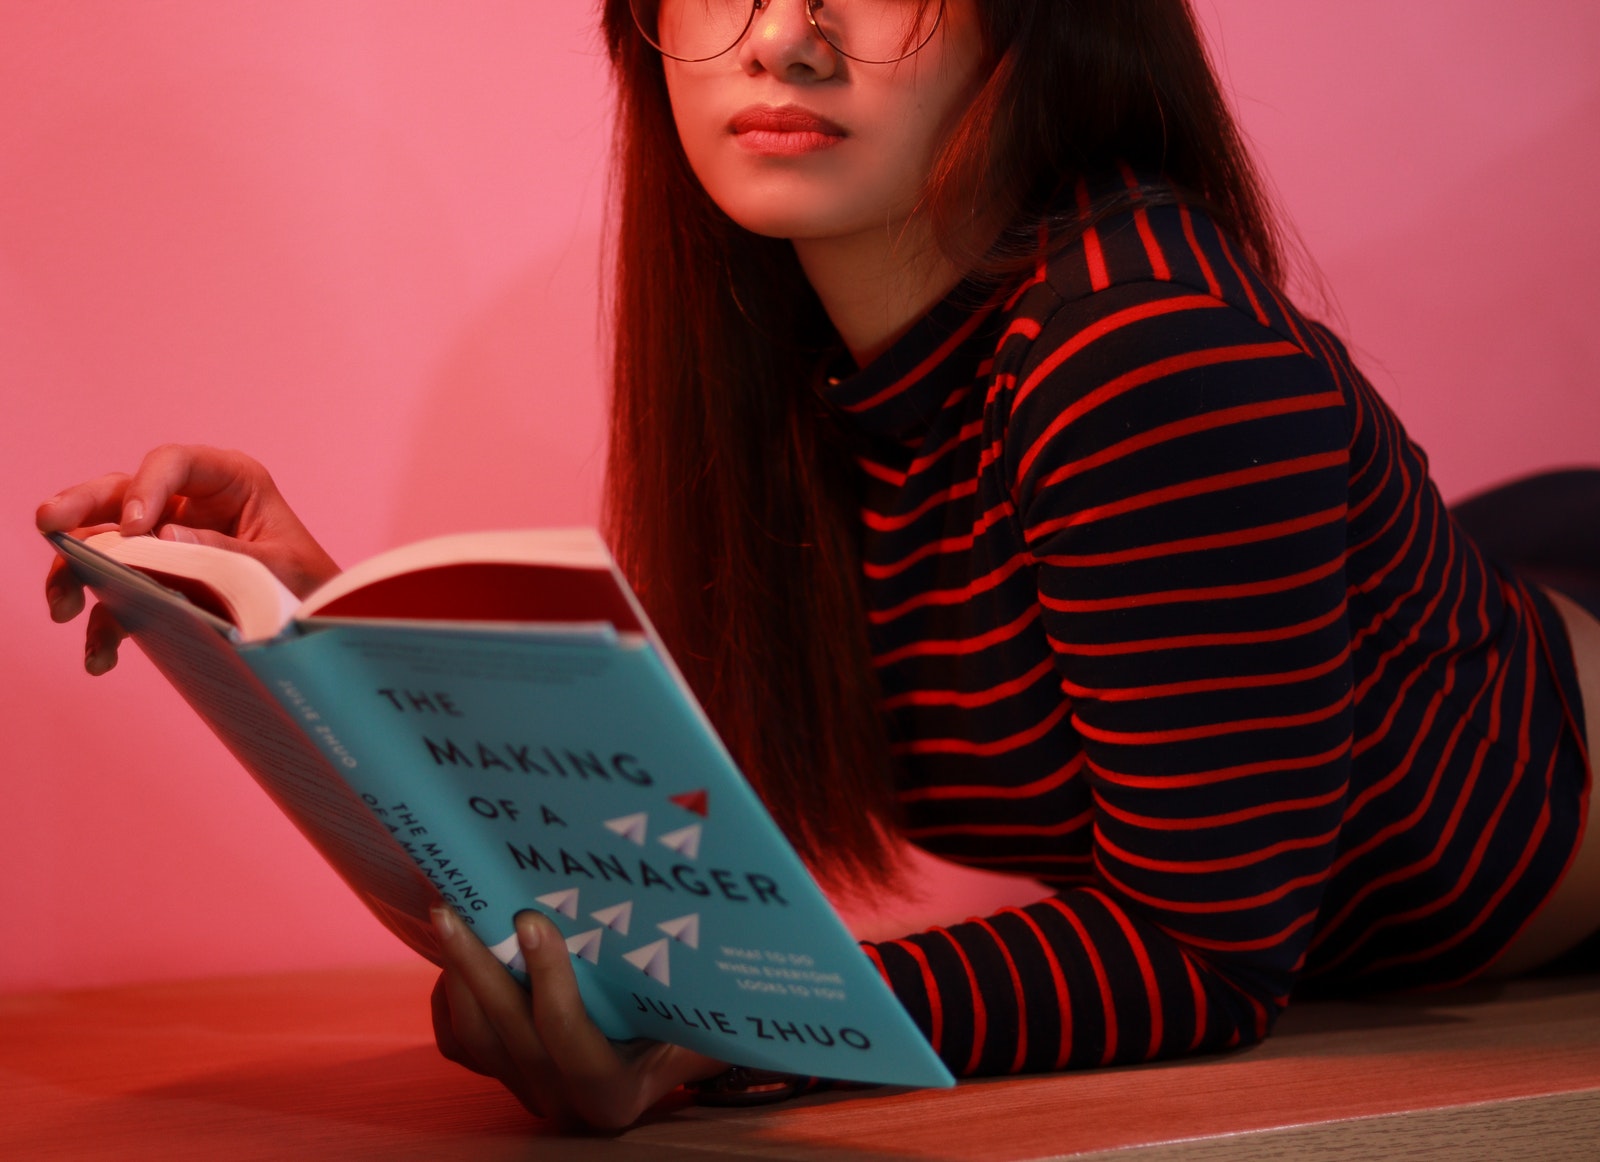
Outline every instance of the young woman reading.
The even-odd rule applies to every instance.
[[[866,948],[954,1072],[971,1075],[1134,1062],[1246,1044],[1265,1036],[1298,983],[1364,988],[1436,986],[1546,964],[1600,928],[1600,843],[1584,825],[1591,776],[1586,746],[1600,712],[1600,572],[1576,548],[1545,587],[1489,558],[1440,502],[1419,452],[1333,335],[1286,300],[1273,220],[1181,0],[606,0],[603,27],[619,87],[617,271],[608,520],[613,547],[719,729],[799,850],[833,885],[869,893],[895,881],[894,836],[958,862],[1037,877],[1054,891],[1047,900]],[[603,1126],[627,1125],[675,1086],[721,1072],[721,1064],[665,1045],[610,1045],[585,1018],[561,940],[533,914],[519,922],[533,990],[523,994],[461,924],[439,919],[450,959],[433,1002],[440,1045],[451,1058],[499,1078],[537,1114]],[[41,529],[101,523],[239,547],[303,590],[334,568],[256,463],[236,453],[168,446],[136,471],[75,486],[40,508]],[[97,609],[89,618],[87,668],[109,668],[119,632]],[[48,581],[53,615],[74,617],[83,597],[59,566]]]

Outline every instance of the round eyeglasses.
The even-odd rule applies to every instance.
[[[888,64],[910,57],[930,40],[944,13],[944,0],[803,0],[809,22],[828,45],[845,57],[862,63]],[[690,63],[712,60],[737,46],[753,24],[756,13],[768,7],[772,0],[630,0],[631,13],[643,37],[664,56]]]

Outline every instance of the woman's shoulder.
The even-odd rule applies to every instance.
[[[1071,433],[1075,447],[1120,442],[1132,433],[1169,424],[1218,427],[1226,416],[1291,411],[1317,426],[1316,443],[1332,446],[1347,438],[1353,369],[1332,334],[1301,316],[1281,293],[1251,265],[1242,249],[1201,205],[1167,188],[1142,186],[1090,216],[1061,221],[1055,233],[1039,232],[1037,265],[1014,286],[995,331],[995,390],[987,396],[988,422],[996,437],[1031,444],[1044,433]]]
[[[1211,308],[1199,317],[1232,331],[1240,323],[1269,331],[1311,353],[1327,339],[1252,263],[1247,252],[1202,202],[1165,183],[1124,174],[1101,182],[1080,182],[1071,200],[1032,228],[1033,265],[1017,283],[1007,303],[1007,313],[1044,332],[1075,332],[1091,328],[1102,320],[1144,310],[1160,318],[1162,303]]]

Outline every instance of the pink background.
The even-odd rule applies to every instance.
[[[573,0],[169,0],[161,4],[0,0],[0,574],[0,727],[5,738],[0,869],[12,909],[0,945],[0,990],[391,960],[409,955],[370,920],[137,654],[98,684],[79,671],[79,630],[50,625],[38,593],[47,555],[30,528],[33,505],[67,483],[135,462],[159,441],[239,445],[260,457],[341,562],[429,533],[472,527],[592,522],[603,461],[597,297],[609,106],[590,5]],[[1600,231],[1590,204],[1600,173],[1600,10],[1588,0],[1545,0],[1515,7],[1475,0],[1199,0],[1226,83],[1329,294],[1322,302],[1425,448],[1447,497],[1537,467],[1600,460],[1600,329],[1594,322]],[[959,914],[995,887],[941,885],[926,906]]]

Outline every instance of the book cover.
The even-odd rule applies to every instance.
[[[391,602],[381,618],[319,617],[293,623],[276,639],[243,645],[230,641],[227,624],[76,542],[58,542],[95,592],[376,913],[425,955],[432,951],[418,897],[442,895],[513,972],[520,967],[512,921],[523,907],[543,910],[564,934],[590,1015],[609,1037],[668,1040],[733,1063],[847,1080],[914,1085],[950,1085],[952,1078],[844,926],[736,767],[643,622],[619,632],[612,622],[459,624],[406,620]],[[286,780],[279,752],[292,752],[298,773]],[[233,690],[218,710],[215,671]]]

